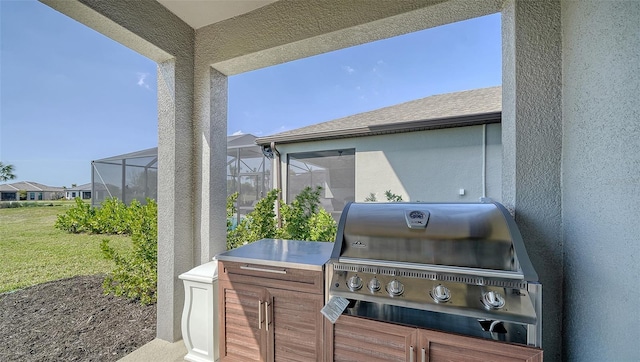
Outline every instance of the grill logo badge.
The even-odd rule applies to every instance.
[[[351,246],[355,248],[366,248],[367,246],[366,244],[359,240],[358,240],[351,243]]]

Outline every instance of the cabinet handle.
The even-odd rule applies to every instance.
[[[245,270],[255,271],[264,272],[274,273],[281,274],[287,274],[287,273],[286,269],[280,270],[268,269],[264,268],[254,267],[246,265],[242,265],[241,267],[240,265],[240,269]]]
[[[412,346],[410,346],[410,362],[414,362],[415,361],[414,356],[414,347]]]
[[[265,307],[265,325],[266,331],[269,331],[269,302],[266,302],[264,303]]]
[[[423,348],[421,350],[421,362],[426,362],[426,350],[427,349]]]
[[[262,302],[263,301],[259,300],[258,313],[258,317],[259,323],[258,327],[259,331],[261,329],[262,321]]]

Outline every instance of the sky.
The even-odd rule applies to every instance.
[[[156,63],[35,0],[0,0],[0,161],[15,166],[16,181],[31,181],[53,186],[80,185],[91,181],[91,161],[157,146],[157,94]],[[228,88],[228,135],[246,133],[264,136],[437,94],[501,85],[501,54],[500,13],[323,54],[229,77]]]

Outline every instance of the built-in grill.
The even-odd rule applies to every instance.
[[[477,203],[349,203],[343,211],[331,259],[327,265],[328,297],[342,297],[351,301],[344,313],[362,317],[503,341],[541,347],[541,309],[542,287],[528,257],[520,234],[512,217],[501,204],[493,202]]]

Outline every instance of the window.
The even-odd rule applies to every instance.
[[[17,193],[15,192],[4,192],[0,193],[0,201],[14,201],[18,198],[16,197]]]
[[[321,204],[337,221],[347,202],[355,201],[355,149],[346,149],[344,150],[333,150],[288,154],[287,167],[288,174],[287,181],[287,202],[291,202],[299,192],[308,186],[322,186],[321,199]]]
[[[30,192],[29,195],[29,200],[35,200],[35,194],[34,192]]]

